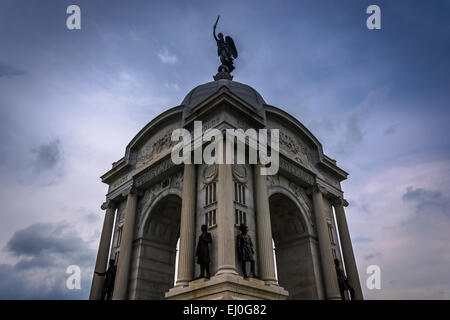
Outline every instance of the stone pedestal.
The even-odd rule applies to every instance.
[[[233,78],[233,76],[229,73],[225,71],[220,71],[222,72],[219,72],[215,75],[213,77],[215,81],[222,80],[220,79],[232,80]]]
[[[211,277],[210,280],[202,279],[191,281],[187,287],[176,287],[171,289],[165,294],[165,298],[169,300],[286,300],[288,296],[288,292],[278,285],[266,285],[264,281],[252,278],[244,279],[242,276],[230,274],[222,274]]]

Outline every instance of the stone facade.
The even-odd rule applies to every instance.
[[[125,155],[101,178],[109,187],[106,199],[109,205],[97,261],[96,270],[102,273],[106,266],[105,257],[115,258],[118,265],[113,299],[340,299],[333,262],[335,258],[343,261],[349,278],[357,293],[357,298],[362,299],[359,280],[343,209],[345,202],[340,182],[347,178],[347,173],[336,166],[336,162],[324,155],[319,141],[297,120],[280,109],[267,104],[256,90],[246,85],[227,79],[220,79],[194,88],[186,97],[180,106],[170,109],[157,117],[141,130],[126,148]],[[275,176],[259,176],[259,165],[251,164],[174,165],[169,154],[176,143],[171,141],[171,132],[177,128],[184,128],[193,133],[193,121],[203,121],[203,129],[216,128],[223,131],[228,128],[280,129],[280,169]],[[244,279],[235,244],[241,222],[247,225],[255,248],[256,272],[261,279]],[[213,240],[210,249],[212,278],[195,280],[200,271],[195,261],[194,252],[202,223],[206,224]],[[98,299],[102,281],[94,275],[90,299]],[[111,238],[109,228],[112,228],[112,247],[108,242]],[[115,213],[114,227],[111,217]],[[177,242],[180,250],[177,256]]]

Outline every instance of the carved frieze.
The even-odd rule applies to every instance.
[[[173,163],[171,158],[169,157],[160,163],[151,168],[144,173],[135,178],[135,183],[136,187],[140,187],[141,186],[147,182],[155,178],[171,168],[175,166],[175,164]]]
[[[150,139],[143,147],[139,149],[136,155],[136,167],[140,168],[149,164],[156,159],[166,151],[170,151],[172,147],[178,143],[178,141],[172,141],[171,138],[172,133],[172,129],[165,131],[165,133],[160,135],[155,138]]]
[[[322,176],[324,180],[332,186],[340,190],[340,184],[338,180],[330,174],[329,173],[324,171],[320,171],[320,175]]]
[[[293,164],[282,158],[280,158],[280,169],[281,169],[301,180],[304,183],[308,185],[313,185],[315,181],[314,176],[299,166]]]
[[[128,178],[128,174],[124,174],[120,176],[110,184],[110,189],[111,191],[115,189],[127,181],[129,177]]]
[[[291,136],[285,132],[280,130],[280,151],[284,151],[288,155],[293,158],[292,159],[308,168],[312,168],[312,158],[311,153],[308,147],[302,142],[294,137]]]

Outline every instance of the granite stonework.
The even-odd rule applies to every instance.
[[[331,266],[335,257],[342,262],[358,299],[363,299],[344,209],[346,204],[340,184],[349,175],[336,165],[336,161],[323,154],[322,145],[307,128],[289,114],[278,108],[268,105],[257,91],[248,85],[234,81],[225,74],[218,74],[215,81],[200,85],[190,91],[181,104],[162,113],[145,126],[127,146],[123,158],[113,163],[112,168],[100,178],[109,186],[106,197],[108,218],[105,222],[96,267],[102,269],[106,267],[105,257],[112,257],[119,265],[113,299],[338,299],[337,277]],[[274,176],[259,176],[259,166],[254,164],[194,165],[174,164],[169,156],[176,142],[171,141],[171,133],[178,128],[184,128],[193,133],[195,121],[202,121],[202,130],[217,128],[223,132],[227,129],[280,129],[280,170]],[[255,248],[256,273],[261,279],[244,279],[236,247],[239,223],[246,223]],[[195,246],[201,231],[201,225],[206,223],[212,236],[210,250],[212,279],[195,279],[200,273],[195,257]],[[102,283],[94,274],[90,299],[99,299]]]
[[[252,278],[245,279],[241,276],[221,274],[223,275],[212,276],[210,280],[202,279],[191,281],[187,287],[176,287],[168,291],[165,296],[168,300],[285,300],[288,296],[288,292],[278,285],[266,285],[263,281]]]

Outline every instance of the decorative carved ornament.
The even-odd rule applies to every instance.
[[[169,169],[175,166],[170,157],[168,158],[152,168],[136,178],[135,181],[136,186],[140,186],[154,178],[160,175]]]
[[[348,200],[343,199],[342,197],[338,197],[338,198],[334,200],[333,205],[335,206],[339,206],[346,207],[350,204],[346,201]]]
[[[299,166],[291,163],[287,161],[282,158],[280,158],[280,169],[282,169],[288,173],[298,178],[308,185],[313,185],[315,181],[314,176],[303,169]]]
[[[298,162],[307,167],[312,167],[312,159],[311,154],[308,148],[302,143],[300,143],[290,136],[284,132],[280,131],[280,149],[288,152],[294,155],[294,161]]]
[[[232,167],[233,176],[238,182],[242,184],[246,184],[248,180],[247,173],[247,171],[245,165],[239,164],[233,164]]]
[[[268,187],[280,185],[279,176],[277,175],[267,175],[266,178],[266,182],[267,180]]]
[[[203,183],[206,185],[212,183],[216,178],[218,174],[218,168],[217,164],[213,163],[215,164],[207,165],[205,166],[203,172]]]
[[[115,203],[113,201],[109,200],[105,201],[101,206],[101,210],[114,209],[115,209]]]
[[[156,159],[158,155],[162,153],[162,152],[171,148],[179,141],[172,141],[171,138],[172,130],[163,135],[158,139],[150,146],[146,145],[138,152],[137,161],[139,167],[149,163],[154,159]]]

